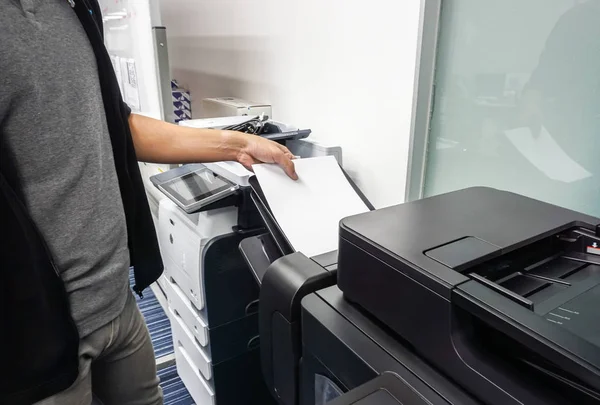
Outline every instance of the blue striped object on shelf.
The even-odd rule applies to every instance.
[[[171,329],[169,320],[153,292],[149,287],[144,292],[144,298],[142,299],[135,295],[138,306],[145,319],[151,336],[156,358],[166,356],[174,353]],[[130,271],[130,285],[134,285],[134,280],[133,271]]]
[[[172,365],[163,369],[158,372],[161,382],[161,386],[163,390],[164,400],[164,405],[193,405],[194,402],[177,373],[176,366]]]

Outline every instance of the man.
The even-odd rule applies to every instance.
[[[291,154],[286,148],[261,138],[238,133],[183,128],[130,113],[122,101],[108,55],[103,45],[101,14],[96,0],[0,0],[0,222],[3,235],[0,257],[0,345],[3,349],[0,394],[0,404],[90,404],[94,396],[105,405],[162,404],[162,396],[156,375],[154,354],[146,327],[128,287],[128,267],[134,265],[136,293],[140,293],[160,276],[162,268],[157,241],[136,160],[165,163],[176,163],[236,160],[248,167],[255,162],[279,163],[290,177],[296,178]]]

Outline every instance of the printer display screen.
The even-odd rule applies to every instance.
[[[233,185],[208,170],[199,170],[172,180],[163,186],[166,191],[185,205],[189,205],[226,190],[233,186]]]

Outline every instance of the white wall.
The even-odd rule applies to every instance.
[[[199,110],[201,98],[219,96],[237,96],[255,101],[272,103],[274,119],[313,129],[314,138],[343,146],[345,167],[377,208],[404,201],[420,2],[416,0],[245,0],[161,0],[162,24],[167,27],[172,76],[191,89],[194,109]]]
[[[119,60],[114,59],[116,73],[121,83],[121,90],[125,100],[130,106],[134,112],[158,119],[162,118],[153,41],[151,13],[150,0],[99,0],[100,9],[104,18],[104,38],[107,49],[111,56],[120,58],[120,60],[131,59],[135,60],[135,76],[138,84],[136,89],[123,83],[128,82],[127,64],[119,64]]]

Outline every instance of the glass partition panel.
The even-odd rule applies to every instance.
[[[515,192],[600,217],[600,0],[444,0],[442,4],[435,75],[434,102],[432,109],[423,195],[428,196],[475,185],[484,185]]]

